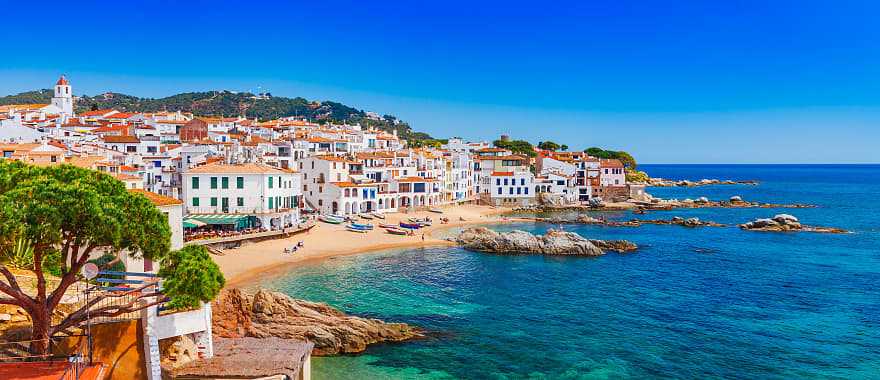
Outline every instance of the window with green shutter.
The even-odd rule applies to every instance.
[[[211,197],[210,200],[210,206],[217,206],[217,197]]]
[[[192,200],[192,206],[197,207],[200,205],[199,202],[199,198],[197,197],[193,197]]]
[[[273,177],[268,177],[268,188],[273,188]],[[271,209],[271,206],[270,207]]]
[[[269,197],[268,200],[268,207],[269,209],[273,209],[274,203],[274,199],[273,197]],[[269,179],[271,180],[271,178]],[[270,182],[271,185],[271,181]]]
[[[222,177],[221,180],[221,185],[222,189],[228,189],[229,187],[229,178],[227,177]]]
[[[212,189],[216,189],[217,187],[217,177],[210,177],[210,188]]]
[[[244,177],[237,177],[236,180],[236,188],[239,189],[243,189],[244,187]]]
[[[197,177],[192,177],[192,189],[199,189],[199,178]]]
[[[238,197],[237,200],[237,206],[239,207],[243,207],[244,205],[244,198],[242,197]]]

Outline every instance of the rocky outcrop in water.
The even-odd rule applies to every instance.
[[[213,303],[212,314],[213,320],[212,327],[214,335],[227,338],[250,337],[264,338],[269,337],[304,340],[315,344],[313,355],[326,355],[363,352],[369,344],[383,342],[393,342],[406,340],[422,336],[418,330],[404,323],[388,323],[375,319],[370,319],[347,315],[325,304],[295,299],[281,293],[261,289],[251,296],[238,289],[225,289]]]
[[[710,221],[703,221],[695,217],[690,218],[674,217],[668,220],[658,219],[653,220],[647,219],[633,219],[626,221],[617,221],[600,219],[587,215],[580,215],[574,219],[554,218],[534,218],[535,221],[557,224],[582,224],[597,225],[613,227],[639,227],[643,225],[678,225],[686,227],[725,227],[726,225]]]
[[[604,255],[606,250],[611,250],[619,252],[627,252],[637,249],[635,244],[625,241],[606,241],[586,239],[575,233],[556,230],[550,230],[544,235],[536,235],[520,230],[500,233],[483,227],[469,228],[461,232],[455,240],[459,244],[466,249],[483,252],[511,254],[522,253],[528,253],[550,255],[566,255],[599,256]]]
[[[810,226],[801,224],[797,217],[787,214],[779,214],[771,218],[763,218],[739,225],[741,229],[752,231],[777,232],[796,232],[800,231],[805,232],[830,233],[847,233],[848,231],[842,229],[830,227]]]
[[[734,196],[728,200],[714,201],[702,196],[695,199],[672,199],[652,198],[648,201],[629,200],[625,202],[607,203],[600,203],[596,205],[570,205],[554,207],[545,205],[522,211],[545,212],[573,210],[578,211],[614,211],[633,210],[642,213],[646,211],[672,210],[682,208],[791,208],[795,209],[806,208],[815,208],[815,205],[803,204],[780,204],[745,201],[739,196]]]
[[[698,181],[682,180],[672,180],[660,178],[649,178],[648,182],[644,184],[648,186],[661,187],[694,187],[714,185],[757,185],[759,181],[751,180],[730,180],[708,179],[702,179]]]

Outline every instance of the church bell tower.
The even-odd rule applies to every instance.
[[[73,116],[73,98],[71,86],[65,76],[63,74],[56,83],[54,87],[54,96],[51,101],[51,104],[59,108],[64,115]]]

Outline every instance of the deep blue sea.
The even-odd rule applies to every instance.
[[[645,226],[637,228],[566,226],[584,236],[601,239],[629,239],[641,247],[636,253],[589,258],[489,255],[452,248],[404,250],[338,258],[301,268],[261,284],[296,297],[326,302],[349,313],[414,324],[429,331],[429,339],[373,346],[363,355],[313,359],[314,379],[559,379],[733,378],[757,379],[880,379],[880,165],[643,165],[650,175],[674,179],[757,179],[760,186],[735,185],[691,188],[655,188],[648,191],[660,197],[726,199],[737,194],[750,201],[816,204],[816,209],[708,209],[653,212],[639,218],[696,217],[732,225],[785,212],[797,216],[804,224],[841,227],[853,234],[765,233],[742,231],[735,227],[691,229],[677,226]],[[522,229],[541,234],[553,225],[532,223],[491,227],[501,230]],[[637,216],[624,212],[603,214],[613,218],[629,219]]]

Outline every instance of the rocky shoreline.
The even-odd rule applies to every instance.
[[[500,233],[484,227],[477,227],[464,230],[453,240],[465,249],[482,252],[505,254],[532,254],[555,255],[592,256],[602,256],[608,251],[622,253],[636,250],[637,246],[631,242],[623,240],[612,240],[608,241],[587,239],[575,233],[556,230],[550,230],[544,235],[536,235],[523,231],[518,230]]]
[[[818,206],[807,204],[784,204],[766,203],[745,201],[740,196],[735,196],[727,200],[716,201],[703,197],[692,199],[670,199],[652,198],[643,201],[631,200],[625,202],[603,203],[598,203],[594,205],[545,205],[528,208],[522,208],[511,210],[515,212],[546,212],[569,211],[622,211],[633,210],[638,212],[647,211],[664,211],[676,209],[711,208],[786,208],[790,209],[813,208]]]
[[[248,294],[236,288],[223,290],[212,304],[212,329],[215,336],[227,338],[252,337],[260,338],[275,337],[308,341],[314,344],[313,356],[358,353],[364,351],[368,345],[383,342],[396,342],[423,337],[423,333],[416,328],[404,323],[389,323],[378,320],[347,315],[325,304],[294,299],[282,293],[261,289],[253,294]]]
[[[647,186],[658,187],[695,187],[715,185],[750,185],[754,186],[760,183],[756,180],[730,180],[708,179],[702,179],[698,181],[684,180],[673,180],[661,178],[649,178],[647,182],[642,183]]]
[[[534,218],[535,221],[556,224],[583,224],[598,225],[614,227],[638,227],[644,225],[677,225],[687,227],[726,227],[727,225],[718,223],[711,221],[703,221],[695,217],[690,218],[674,217],[670,219],[661,219],[647,220],[633,219],[626,221],[611,221],[597,218],[587,215],[581,215],[574,219],[554,218]]]
[[[741,229],[750,231],[773,232],[804,232],[827,233],[841,234],[850,232],[839,228],[818,226],[810,226],[801,224],[797,217],[787,214],[779,214],[771,218],[763,218],[739,225]]]
[[[725,227],[729,225],[708,221],[703,221],[695,217],[690,218],[674,217],[668,220],[662,219],[648,220],[633,219],[626,221],[614,221],[596,218],[588,215],[580,215],[574,219],[566,218],[542,218],[538,217],[531,219],[537,222],[556,224],[576,224],[595,225],[613,227],[639,227],[643,225],[675,225],[692,228],[701,227]],[[738,225],[740,229],[752,231],[779,232],[805,232],[828,233],[850,233],[843,229],[832,227],[802,225],[796,217],[788,214],[779,214],[771,218],[764,218]]]

